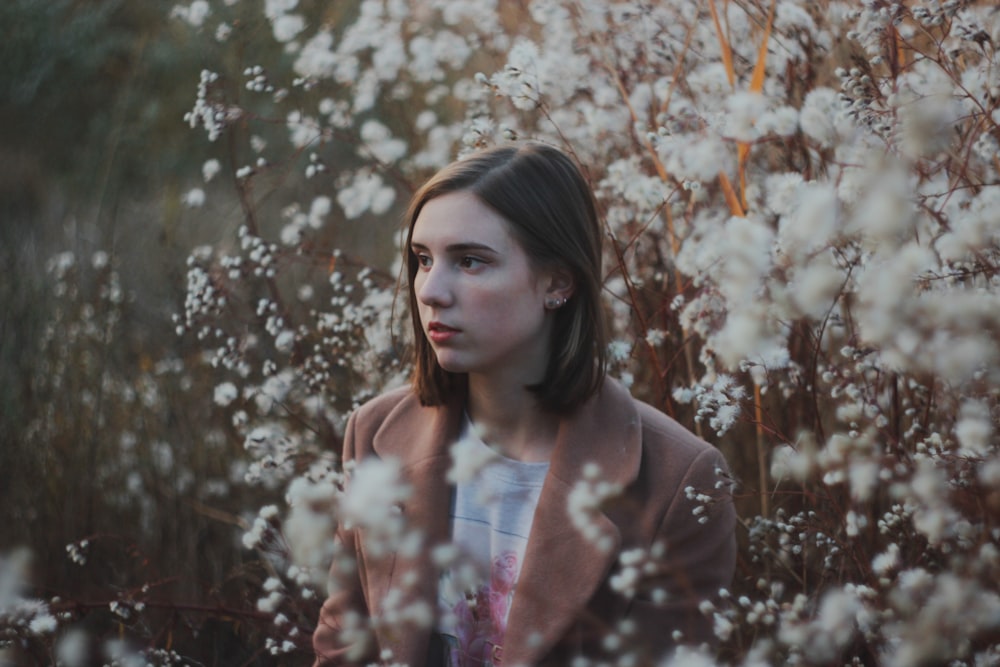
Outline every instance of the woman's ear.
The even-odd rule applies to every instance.
[[[571,297],[575,290],[575,282],[570,271],[563,268],[557,268],[552,270],[548,273],[545,294],[545,307],[550,310],[559,308],[565,304]]]

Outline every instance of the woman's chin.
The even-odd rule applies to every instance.
[[[468,366],[460,360],[451,355],[443,354],[437,354],[437,364],[444,370],[451,373],[465,373],[469,372]]]

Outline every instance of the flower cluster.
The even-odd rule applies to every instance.
[[[23,589],[27,577],[30,555],[26,550],[18,550],[0,555],[0,648],[22,635],[48,635],[56,630],[58,623],[48,604],[44,601],[28,597]]]

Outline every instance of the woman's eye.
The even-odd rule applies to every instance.
[[[432,261],[430,256],[425,254],[416,254],[418,265],[423,268],[428,268],[432,265]]]
[[[478,267],[483,264],[482,260],[476,257],[470,256],[465,256],[461,258],[459,263],[462,268],[469,269],[473,269]]]

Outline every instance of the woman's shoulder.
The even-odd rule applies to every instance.
[[[653,469],[668,469],[679,472],[684,471],[689,474],[709,475],[713,477],[727,474],[728,467],[724,457],[719,449],[694,433],[677,421],[656,408],[642,401],[633,398],[642,427],[642,445],[645,459]]]
[[[389,414],[400,407],[405,407],[409,401],[413,401],[414,405],[419,405],[417,398],[410,385],[407,384],[389,389],[365,402],[354,410],[352,418],[368,421],[372,420],[380,422]]]
[[[672,503],[678,498],[690,499],[692,491],[700,499],[710,498],[712,507],[718,506],[723,509],[712,509],[710,513],[723,512],[731,514],[732,506],[730,498],[733,481],[725,456],[717,447],[693,433],[677,421],[649,404],[633,399],[639,414],[642,427],[643,464],[640,469],[640,484],[653,496],[665,493],[664,500]],[[715,524],[731,531],[731,521]],[[697,516],[685,512],[685,516]]]
[[[361,404],[354,412],[365,416],[391,412],[397,406],[403,403],[408,399],[416,400],[416,394],[413,393],[413,388],[408,384],[398,386],[388,389]]]
[[[596,420],[599,424],[607,421],[614,425],[620,419],[622,429],[638,426],[635,443],[640,447],[642,466],[646,468],[666,468],[672,470],[684,469],[696,461],[719,460],[721,456],[718,449],[693,433],[680,423],[660,410],[632,395],[626,386],[619,381],[609,377],[605,381],[602,389],[592,407],[599,415]]]
[[[412,462],[421,458],[438,454],[441,442],[450,442],[457,433],[456,411],[448,406],[423,406],[411,387],[407,385],[389,390],[369,400],[354,411],[349,420],[345,438],[345,456],[349,458],[361,458],[373,453],[379,456],[394,456],[406,462]]]
[[[720,450],[659,409],[632,396],[623,390],[618,390],[616,402],[630,404],[633,419],[637,422],[639,446],[639,462],[634,480],[628,486],[626,492],[633,501],[622,506],[642,508],[638,516],[661,528],[668,524],[675,537],[699,528],[702,513],[710,510],[694,510],[708,498],[713,508],[710,513],[731,513],[730,489],[732,480],[724,456]],[[712,524],[720,535],[732,529],[732,521],[728,519]],[[633,518],[620,519],[620,526],[632,525]]]
[[[653,406],[638,399],[633,398],[642,426],[643,440],[653,446],[674,448],[683,450],[692,456],[696,456],[707,450],[713,450],[715,447],[693,433],[679,422]]]
[[[405,408],[409,400],[417,400],[408,384],[385,391],[365,402],[354,410],[349,417],[345,434],[344,457],[349,458],[362,458],[370,453],[375,436],[382,428],[385,422],[393,412]]]

